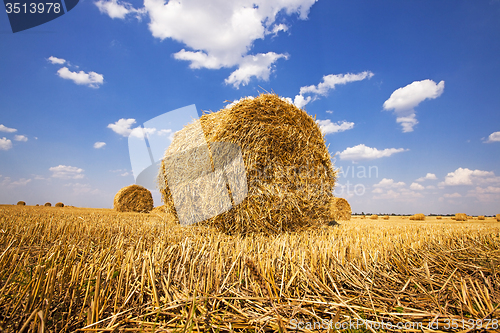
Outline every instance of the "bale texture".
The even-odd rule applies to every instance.
[[[468,216],[466,214],[462,213],[458,213],[456,214],[455,215],[455,220],[458,221],[466,221],[468,220]]]
[[[413,216],[413,220],[416,220],[421,221],[425,220],[425,215],[423,214],[414,214]]]
[[[371,219],[375,220],[378,219],[378,215],[374,214],[370,216],[370,220]]]
[[[181,188],[190,193],[183,198],[185,204],[195,207],[205,206],[200,209],[192,209],[187,211],[198,224],[213,226],[218,230],[230,234],[245,234],[254,232],[275,233],[300,230],[309,227],[328,223],[331,219],[330,201],[332,197],[336,176],[324,138],[317,123],[310,115],[274,94],[263,94],[255,98],[247,98],[217,112],[204,114],[199,121],[191,123],[175,134],[173,142],[166,151],[158,177],[160,191],[167,211],[176,217],[177,221],[185,224],[187,212],[177,212],[172,194],[177,195]],[[208,177],[215,173],[214,179],[225,179],[225,181],[213,181],[221,192],[228,191],[231,201],[223,203],[218,195],[205,195],[205,203],[194,202],[194,197],[200,197],[205,187],[209,187],[201,181],[191,188],[187,184],[203,177]],[[234,177],[222,169],[231,166],[223,164],[238,154],[241,158],[240,177]],[[184,175],[177,181],[168,180],[172,170],[179,171],[182,158],[194,162],[182,169]],[[224,152],[224,145],[238,147],[232,151]],[[243,196],[240,192],[241,186],[248,190]],[[201,136],[195,128],[201,125]],[[206,212],[202,216],[200,210]]]
[[[147,189],[141,186],[133,184],[133,185],[127,186],[118,191],[114,198],[114,209],[120,212],[135,212],[148,213],[154,208],[154,204],[151,192]]]
[[[50,202],[47,202],[43,205],[46,207],[51,207],[52,206]]]
[[[55,204],[55,207],[64,207],[64,204],[61,202],[59,202]]]
[[[333,220],[338,221],[348,221],[351,219],[351,215],[352,213],[350,205],[346,199],[342,198],[336,198],[336,197],[331,199],[331,204],[332,216]]]
[[[485,216],[478,216],[477,219],[480,220],[485,220]]]
[[[500,214],[497,214],[496,217],[496,219],[499,223],[500,221]]]
[[[19,201],[18,200],[17,205],[24,206],[27,204],[23,201]]]

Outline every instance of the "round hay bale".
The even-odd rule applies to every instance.
[[[25,206],[27,204],[23,201],[19,201],[18,200],[17,205],[21,206]]]
[[[500,221],[500,214],[496,214],[496,219],[499,223]]]
[[[478,216],[477,219],[480,220],[485,220],[485,216]]]
[[[120,212],[135,212],[148,213],[154,208],[154,204],[151,192],[147,189],[141,186],[133,184],[133,185],[127,186],[118,191],[114,198],[114,209]]]
[[[386,215],[382,217],[384,220],[389,220],[389,216],[387,215]]]
[[[47,202],[43,205],[46,207],[51,207],[52,206],[50,202]]]
[[[347,200],[343,198],[337,198],[335,197],[331,199],[331,204],[332,216],[333,220],[338,221],[348,221],[351,219],[351,215],[352,213],[351,208]]]
[[[34,205],[38,207],[40,205],[38,204]]]
[[[374,214],[370,216],[370,220],[371,219],[375,220],[378,219],[378,215]]]
[[[64,204],[61,202],[59,202],[55,204],[55,207],[64,207]]]
[[[413,216],[413,220],[416,220],[421,221],[425,220],[425,214],[414,214]]]
[[[468,216],[464,213],[459,213],[455,214],[455,220],[458,221],[466,221],[468,220]]]
[[[441,220],[442,218],[442,216],[436,216],[436,219]]]
[[[166,151],[158,176],[159,187],[166,210],[174,215],[177,222],[186,225],[197,223],[214,227],[218,230],[230,234],[245,234],[253,232],[276,233],[298,230],[327,223],[331,220],[330,200],[333,196],[336,174],[332,166],[331,157],[325,144],[325,139],[316,121],[304,111],[274,94],[263,94],[255,98],[247,98],[217,112],[204,114],[200,119],[186,126],[174,135],[173,141]]]

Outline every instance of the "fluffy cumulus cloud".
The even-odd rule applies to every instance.
[[[375,188],[399,188],[405,186],[405,183],[403,182],[396,182],[392,179],[383,178],[380,182],[372,186]]]
[[[2,124],[0,124],[0,130],[1,132],[12,133],[17,132],[17,129],[7,127]]]
[[[321,130],[324,135],[346,131],[351,129],[355,126],[353,122],[341,121],[334,123],[329,119],[325,119],[327,120],[317,120],[317,122]]]
[[[25,178],[20,178],[20,179],[16,181],[12,181],[10,177],[5,177],[0,183],[1,186],[4,187],[10,188],[22,186],[25,186],[33,180]]]
[[[445,81],[440,81],[437,85],[434,81],[426,79],[428,80],[416,81],[404,87],[395,90],[388,99],[384,102],[383,107],[384,110],[393,110],[397,117],[396,121],[401,124],[403,132],[412,132],[414,126],[419,123],[416,117],[416,113],[414,109],[423,101],[429,99],[434,99],[440,96],[444,91]]]
[[[128,119],[122,118],[116,122],[107,126],[107,127],[111,129],[116,133],[125,137],[132,136],[138,138],[144,138],[145,135],[149,135],[168,136],[171,142],[173,139],[173,131],[170,129],[164,129],[158,130],[155,128],[144,128],[139,126],[134,128],[132,126],[136,121],[135,119],[131,118]]]
[[[416,182],[422,182],[426,180],[437,180],[437,178],[435,174],[431,173],[427,173],[426,176],[418,178],[417,180],[416,178]]]
[[[371,78],[374,74],[369,71],[365,71],[357,74],[347,73],[349,74],[332,74],[323,76],[323,80],[317,85],[304,86],[300,88],[299,95],[295,95],[294,103],[297,107],[302,108],[311,101],[316,99],[320,96],[326,96],[330,90],[334,90],[337,85],[344,85],[351,82],[361,81],[362,80]]]
[[[410,185],[410,189],[413,190],[424,190],[425,188],[421,184],[414,182]]]
[[[136,124],[136,120],[132,118],[127,119],[123,118],[121,118],[116,122],[112,124],[109,124],[107,127],[111,129],[116,133],[125,137],[128,137],[132,131],[131,127],[135,122]]]
[[[99,149],[104,147],[107,144],[104,142],[95,142],[93,146],[95,149]]]
[[[66,61],[65,59],[54,57],[55,56],[50,56],[47,60],[53,64],[56,64],[61,65],[65,63]]]
[[[117,18],[119,19],[123,19],[129,14],[136,14],[136,18],[141,19],[141,15],[145,14],[145,9],[135,9],[130,3],[122,1],[114,0],[107,1],[101,0],[94,3],[102,14],[106,14],[113,19]]]
[[[358,145],[353,147],[346,148],[343,152],[337,152],[341,160],[353,160],[351,161],[365,160],[378,159],[376,158],[388,157],[396,153],[404,152],[409,150],[408,149],[400,148],[388,148],[381,150],[379,150],[376,148],[369,147],[363,144]]]
[[[63,67],[58,70],[57,73],[61,78],[71,80],[75,83],[79,85],[86,85],[92,88],[99,88],[99,86],[103,84],[103,75],[95,72],[91,72],[87,73],[83,71],[75,72],[70,71],[67,67]]]
[[[494,172],[490,171],[477,170],[471,170],[467,168],[459,168],[452,172],[447,174],[444,181],[437,184],[441,187],[446,186],[471,185],[496,183],[500,183],[500,177],[495,176]]]
[[[488,139],[483,142],[487,143],[500,142],[500,130],[489,135]]]
[[[188,61],[193,69],[202,68],[215,69],[236,67],[235,71],[227,78],[225,82],[237,88],[241,85],[247,84],[252,77],[263,80],[268,80],[274,64],[278,59],[287,59],[287,54],[277,54],[273,52],[250,54],[255,41],[269,36],[273,36],[282,31],[287,31],[286,16],[296,16],[300,19],[307,19],[310,8],[317,0],[236,0],[232,1],[214,0],[180,0],[176,1],[154,0],[144,0],[144,9],[134,9],[130,4],[116,0],[100,0],[95,3],[99,10],[113,18],[124,18],[130,14],[144,13],[149,16],[149,30],[154,37],[162,40],[172,39],[186,46],[174,54],[174,58],[179,60]]]
[[[445,198],[451,199],[455,198],[459,198],[463,196],[459,193],[455,192],[456,193],[446,193],[442,196]]]
[[[24,142],[28,141],[28,138],[24,135],[15,135],[14,138],[15,141],[19,141]]]
[[[11,140],[6,138],[7,137],[2,137],[4,138],[0,138],[0,150],[4,150],[6,151],[12,148],[12,142]]]
[[[49,169],[52,173],[52,177],[54,178],[67,179],[79,179],[84,178],[83,169],[76,167],[63,165],[59,165],[54,167],[50,167]]]

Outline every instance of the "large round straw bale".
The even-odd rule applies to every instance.
[[[330,200],[333,196],[336,174],[332,167],[331,158],[320,129],[314,118],[292,104],[274,94],[263,94],[255,98],[246,98],[217,112],[204,114],[200,119],[186,126],[174,135],[173,141],[166,151],[158,177],[163,200],[167,211],[172,212],[181,224],[186,225],[196,223],[212,226],[223,232],[245,234],[253,232],[278,233],[285,231],[293,231],[330,222],[331,218]]]
[[[151,192],[147,189],[140,185],[132,184],[134,185],[127,186],[118,191],[114,198],[114,209],[120,212],[134,212],[149,213],[153,209],[154,205],[153,198]]]
[[[468,220],[468,216],[464,213],[459,213],[455,214],[455,220],[458,221],[466,221]]]
[[[481,216],[483,215],[479,216],[476,218],[479,220],[485,220],[485,216]]]
[[[61,202],[59,202],[55,204],[55,207],[64,207],[64,204]]]
[[[46,207],[51,207],[52,206],[50,202],[47,202],[43,205]]]
[[[378,219],[378,215],[374,214],[370,216],[370,220],[371,219],[375,220]]]
[[[335,197],[331,199],[331,206],[333,218],[336,221],[347,221],[351,219],[351,215],[352,213],[351,208],[347,200],[343,198],[337,198]]]
[[[413,220],[417,220],[421,221],[425,220],[425,215],[423,214],[414,214],[413,216]]]
[[[18,200],[17,205],[24,206],[27,204],[23,201],[19,201]]]
[[[496,214],[496,219],[499,223],[500,221],[500,214]]]

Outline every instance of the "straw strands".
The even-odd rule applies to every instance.
[[[151,192],[147,189],[141,186],[135,184],[123,188],[119,191],[117,193],[114,198],[114,209],[120,212],[137,212],[146,213],[150,212],[153,208],[154,204]]]
[[[51,210],[30,207],[0,206],[0,306],[0,324],[5,332],[38,332],[100,332],[141,331],[145,332],[176,331],[210,332],[261,331],[293,331],[293,320],[310,322],[335,319],[340,324],[363,318],[374,322],[397,323],[418,322],[427,327],[430,322],[436,322],[435,331],[448,331],[445,326],[453,321],[469,325],[470,321],[486,323],[485,318],[500,318],[500,277],[496,269],[500,264],[500,235],[497,223],[444,224],[440,222],[417,224],[396,217],[385,223],[356,219],[337,228],[320,228],[298,233],[285,233],[278,235],[257,234],[252,237],[229,236],[201,226],[181,227],[153,214],[121,213],[112,210],[74,208]]]
[[[336,176],[324,138],[315,120],[304,111],[273,94],[263,94],[258,97],[244,99],[229,108],[203,115],[200,120],[190,124],[175,134],[173,142],[166,151],[158,178],[163,201],[167,211],[183,224],[199,223],[214,227],[218,230],[230,234],[245,234],[253,232],[278,233],[286,231],[295,231],[327,223],[331,218],[330,200],[333,192]]]
[[[331,199],[331,207],[334,221],[348,221],[351,219],[351,215],[352,213],[351,208],[347,200],[343,198],[337,198],[335,197]]]

